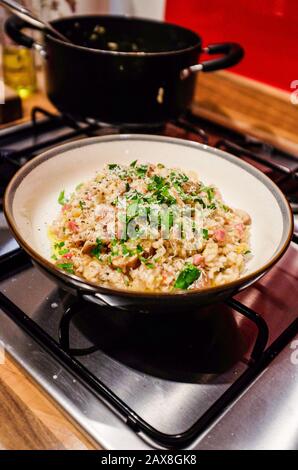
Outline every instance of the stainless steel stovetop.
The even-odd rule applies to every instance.
[[[212,316],[181,311],[180,318],[171,317],[171,323],[160,324],[150,317],[128,324],[118,315],[79,302],[46,278],[16,246],[0,214],[0,338],[8,351],[93,439],[107,449],[144,449],[172,446],[197,449],[298,449],[298,329],[297,306],[298,248],[296,236],[282,260],[259,282],[227,303],[209,307]],[[189,118],[158,132],[215,143],[255,162],[286,189],[291,201],[295,203],[295,183],[298,161],[264,145],[208,123]],[[89,124],[73,130],[62,120],[47,118],[35,127],[40,131],[33,134],[31,126],[18,127],[11,133],[0,133],[0,170],[9,178],[17,166],[48,145],[85,135],[120,131]]]

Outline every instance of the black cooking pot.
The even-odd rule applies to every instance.
[[[244,53],[242,47],[235,43],[214,44],[203,48],[201,37],[186,28],[162,22],[124,17],[110,16],[79,16],[59,19],[52,22],[56,29],[69,38],[73,44],[69,44],[48,34],[44,34],[44,46],[22,32],[23,28],[33,28],[24,21],[12,15],[6,22],[6,32],[17,44],[36,49],[46,58],[46,80],[48,97],[60,111],[71,114],[79,119],[88,117],[109,123],[158,123],[178,116],[190,106],[195,86],[195,72],[202,71],[208,72],[225,68],[235,65],[242,59]],[[212,54],[221,54],[221,57],[198,63],[201,52]]]

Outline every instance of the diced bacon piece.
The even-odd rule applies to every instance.
[[[70,229],[73,232],[77,233],[79,230],[79,228],[77,224],[75,224],[77,223],[73,221],[69,221],[68,224],[69,231]]]
[[[225,239],[226,233],[224,229],[219,229],[215,231],[214,234],[213,238],[218,242],[221,243],[225,241]]]
[[[196,266],[203,266],[204,264],[204,258],[203,256],[199,254],[195,254],[193,257],[193,264]]]
[[[240,237],[242,237],[242,236],[244,232],[244,225],[243,223],[239,223],[235,225],[235,228],[238,232]]]
[[[63,205],[62,210],[63,212],[68,211],[73,207],[71,205],[66,203],[66,204]]]
[[[164,270],[163,270],[161,275],[162,279],[162,283],[167,286],[171,284],[171,283],[174,279],[174,276],[166,271]]]
[[[71,259],[73,255],[72,253],[67,253],[63,255],[63,258],[67,259]]]

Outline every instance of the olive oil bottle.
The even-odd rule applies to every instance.
[[[0,38],[2,53],[2,67],[4,83],[16,91],[21,98],[25,98],[32,94],[37,88],[35,64],[33,51],[24,47],[13,43],[5,33],[4,25],[6,20],[10,15],[2,6],[0,9]]]
[[[32,51],[24,47],[11,44],[4,44],[2,53],[3,69],[3,76],[5,84],[16,90],[21,98],[25,98],[31,95],[36,89],[36,75],[34,59]]]

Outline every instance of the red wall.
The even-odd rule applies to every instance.
[[[298,79],[298,0],[167,0],[166,7],[166,20],[178,24],[185,26],[199,33],[203,38],[204,45],[214,42],[227,41],[231,40],[240,42],[245,49],[246,55],[242,63],[232,70],[235,72],[275,86],[290,91],[290,84],[293,80]]]

